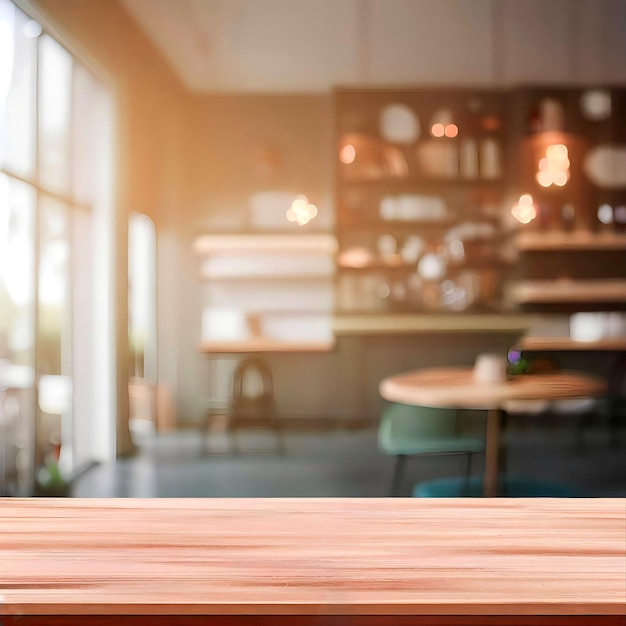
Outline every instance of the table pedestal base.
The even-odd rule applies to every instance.
[[[502,455],[502,446],[500,440],[500,432],[502,424],[503,414],[500,409],[490,409],[487,414],[485,458],[484,493],[484,497],[496,497],[498,494],[498,483],[500,463]]]

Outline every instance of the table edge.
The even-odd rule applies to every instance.
[[[12,602],[0,604],[0,616],[49,615],[63,616],[80,615],[177,616],[181,615],[214,616],[220,615],[239,616],[282,616],[286,615],[303,616],[329,616],[334,615],[357,616],[466,616],[470,617],[503,616],[621,616],[626,614],[626,597],[614,601],[560,602],[532,602],[517,601],[509,603],[492,603],[460,601],[454,604],[393,602],[372,604],[368,603],[294,603],[257,602],[249,604],[220,602],[212,603],[114,603],[92,603]]]

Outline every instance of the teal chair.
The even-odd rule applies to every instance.
[[[465,481],[469,481],[472,454],[484,452],[484,441],[480,438],[458,436],[456,432],[457,426],[457,414],[456,410],[412,406],[395,403],[385,409],[381,417],[378,434],[378,445],[383,452],[396,458],[391,491],[393,496],[398,494],[404,474],[407,460],[414,457],[441,455],[455,455],[466,457],[465,472]]]

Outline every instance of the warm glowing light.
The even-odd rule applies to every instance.
[[[539,171],[536,176],[537,182],[543,187],[548,187],[552,185],[554,181],[553,175],[548,171]]]
[[[527,224],[536,218],[536,210],[533,205],[532,207],[516,205],[512,210],[513,217],[523,224]]]
[[[553,185],[561,187],[565,185],[570,178],[569,170],[570,162],[568,158],[568,148],[563,144],[553,144],[546,148],[545,156],[540,159],[538,163],[538,170],[536,176],[537,182],[543,187],[549,187]]]
[[[444,125],[440,123],[434,123],[431,129],[431,134],[435,137],[443,137],[445,132],[444,127]]]
[[[316,217],[318,213],[317,207],[313,204],[309,203],[307,197],[302,195],[294,199],[290,207],[286,212],[286,216],[288,221],[296,223],[301,226],[306,224]]]
[[[568,150],[566,146],[562,144],[556,144],[548,147],[546,151],[546,155],[549,160],[560,160],[568,158]]]
[[[352,144],[346,144],[341,150],[339,156],[341,162],[345,164],[349,164],[353,163],[356,157],[356,150]]]
[[[292,202],[292,208],[296,213],[305,210],[308,205],[308,200],[304,197],[300,197],[298,198]]]
[[[566,172],[564,171],[560,171],[555,174],[554,179],[554,184],[557,186],[563,186],[567,183],[568,177]]]
[[[516,220],[523,224],[527,224],[537,217],[537,211],[534,205],[532,196],[529,194],[524,194],[519,199],[517,204],[511,208],[511,213]]]
[[[446,137],[453,138],[457,136],[458,134],[458,127],[454,124],[449,124],[445,126],[444,132]]]

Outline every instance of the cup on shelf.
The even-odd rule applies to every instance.
[[[379,210],[380,216],[383,220],[393,220],[398,218],[398,203],[396,198],[392,196],[384,196],[381,201]]]
[[[418,260],[425,248],[425,242],[419,237],[415,235],[411,235],[406,238],[401,250],[402,259],[407,264],[415,264]]]

